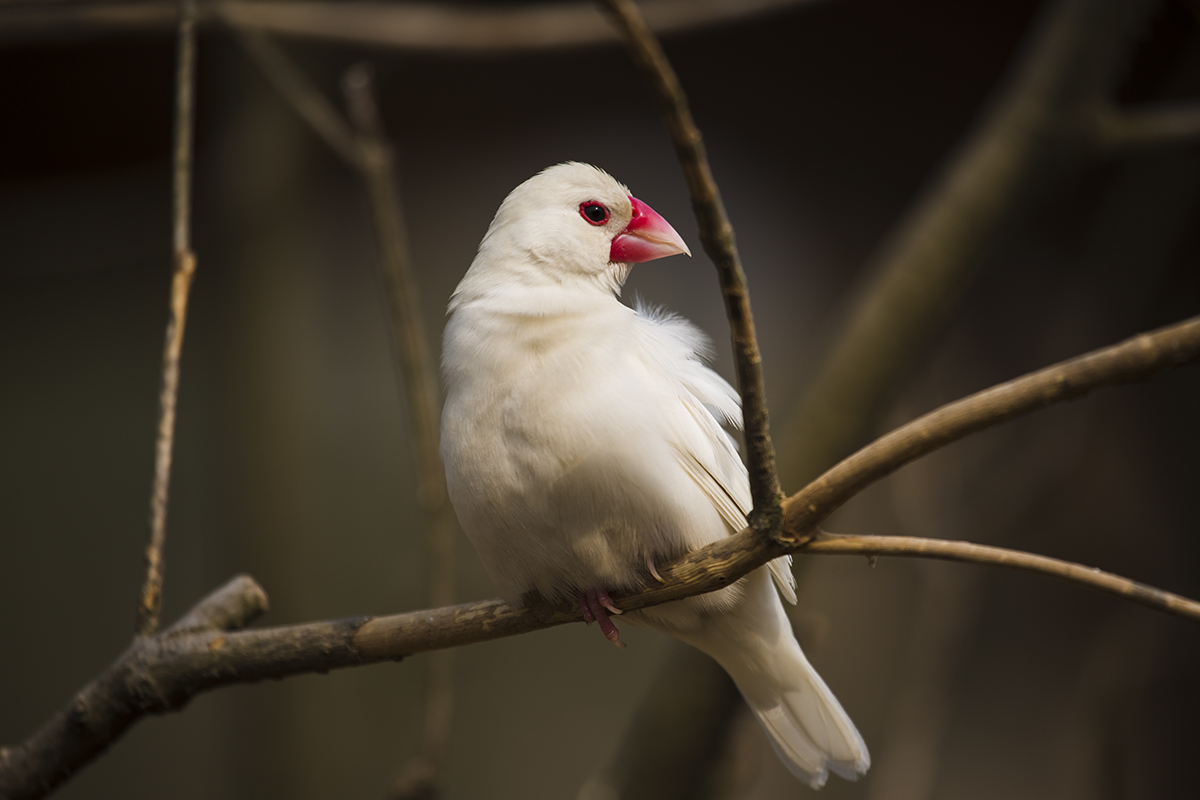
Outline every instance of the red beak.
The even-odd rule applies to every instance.
[[[632,218],[626,228],[612,240],[610,251],[610,261],[618,263],[640,263],[680,253],[691,255],[682,238],[664,218],[642,201],[630,196],[633,212]]]

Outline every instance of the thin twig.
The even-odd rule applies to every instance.
[[[196,258],[190,243],[190,206],[193,139],[196,35],[194,0],[181,0],[179,22],[173,188],[174,219],[173,228],[174,269],[170,300],[170,316],[165,336],[159,421],[154,476],[150,508],[150,535],[146,550],[147,572],[139,605],[138,633],[142,636],[151,635],[157,630],[161,613],[164,575],[164,553],[169,486],[173,448],[181,353],[189,293],[196,266]]]
[[[229,0],[200,4],[202,23],[220,14],[246,30],[326,41],[416,50],[467,53],[490,53],[614,44],[618,38],[591,2],[536,4],[499,9],[482,6],[362,0],[346,2],[256,2],[252,0]],[[136,2],[100,2],[71,5],[30,3],[0,10],[0,40],[30,40],[54,36],[93,35],[99,31],[164,30],[176,21],[176,6],[168,0]],[[645,12],[653,28],[661,33],[698,29],[819,1],[810,0],[646,0]]]
[[[861,536],[825,533],[821,532],[797,552],[816,555],[894,556],[936,559],[1005,567],[1054,577],[1073,584],[1103,592],[1200,623],[1200,602],[1091,567],[1021,551],[966,542],[903,536]]]
[[[892,389],[949,318],[972,275],[982,267],[996,242],[1053,190],[1095,158],[1108,152],[1111,137],[1103,114],[1146,19],[1158,5],[1158,0],[1058,0],[1038,17],[1006,84],[978,125],[927,190],[894,227],[864,270],[865,280],[849,304],[833,344],[800,402],[782,419],[780,472],[787,481],[806,482],[865,440]]]
[[[660,103],[663,118],[687,182],[704,249],[716,267],[730,325],[739,389],[742,399],[748,467],[754,508],[749,517],[750,526],[767,540],[778,535],[782,493],[775,468],[775,452],[770,438],[768,414],[759,352],[745,276],[736,247],[734,233],[709,165],[700,132],[693,121],[682,86],[649,26],[632,0],[601,0],[623,34],[637,64],[642,68]]]
[[[29,740],[16,748],[0,750],[0,798],[39,798],[97,754],[142,715],[176,709],[198,693],[220,686],[398,659],[408,655],[501,638],[581,620],[579,608],[538,603],[517,609],[498,599],[391,616],[334,621],[242,632],[171,632],[137,640],[130,649]],[[721,588],[786,552],[880,554],[938,558],[1005,566],[1046,574],[1200,622],[1200,603],[1107,573],[1054,559],[968,543],[903,537],[838,537],[815,532],[815,525],[867,485],[917,457],[981,429],[1106,386],[1145,380],[1156,373],[1200,360],[1200,316],[1045,369],[937,409],[869,445],[784,504],[794,538],[786,547],[778,542],[764,543],[750,529],[657,568],[667,583],[620,595],[621,608],[633,610]],[[213,616],[194,612],[186,618]]]

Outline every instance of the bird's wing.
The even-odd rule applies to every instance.
[[[740,402],[737,391],[699,359],[706,353],[707,341],[699,330],[684,319],[639,306],[638,314],[653,326],[664,346],[658,351],[669,355],[669,362],[663,367],[669,369],[678,382],[680,407],[679,423],[675,439],[678,461],[713,504],[731,530],[740,531],[745,528],[752,503],[747,470],[739,457],[735,443],[722,427],[714,413],[719,414],[727,424],[740,428],[742,424]],[[797,601],[790,555],[769,562],[768,566],[781,596],[794,605]]]

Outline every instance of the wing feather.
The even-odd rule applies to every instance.
[[[746,528],[746,518],[752,507],[748,473],[738,454],[735,443],[722,427],[716,415],[720,415],[726,424],[740,429],[742,423],[740,399],[735,389],[701,360],[711,349],[703,333],[686,320],[663,311],[638,303],[637,312],[663,344],[662,348],[650,352],[662,352],[670,361],[664,365],[678,378],[680,403],[683,411],[677,431],[676,444],[679,463],[714,505],[732,532]],[[770,561],[768,567],[781,595],[791,604],[797,604],[796,585],[791,569],[791,555]]]

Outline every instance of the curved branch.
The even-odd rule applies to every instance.
[[[918,557],[997,566],[1035,573],[1057,578],[1076,585],[1111,594],[1162,611],[1200,622],[1200,602],[1094,568],[1021,551],[960,541],[952,541],[904,536],[865,536],[833,534],[822,532],[797,551],[804,554]]]
[[[249,30],[320,40],[416,50],[468,53],[492,53],[617,43],[616,35],[591,3],[533,4],[502,9],[414,2],[397,3],[357,0],[351,2],[227,0],[201,4],[202,21],[210,22],[218,12],[237,25]],[[66,35],[101,31],[164,30],[176,23],[178,5],[172,0],[144,2],[101,2],[71,5],[51,4],[29,5],[0,9],[0,38],[28,39],[49,34]],[[665,33],[700,28],[812,2],[816,0],[647,0],[645,7],[648,20],[656,32]]]
[[[235,632],[211,628],[180,630],[179,625],[158,636],[138,639],[110,668],[81,691],[72,702],[20,747],[0,750],[0,798],[24,800],[43,796],[109,745],[143,715],[180,709],[195,695],[217,687],[395,660],[418,653],[497,639],[582,620],[578,608],[537,605],[519,609],[496,599],[443,608],[374,618],[362,618]],[[821,533],[792,550],[817,555],[887,555],[934,558],[1007,567],[1048,575],[1200,622],[1200,602],[1091,568],[1047,557],[971,543],[906,537],[850,536]],[[678,563],[662,569],[670,587],[622,598],[622,606],[631,610],[696,593],[702,582],[682,575]],[[265,597],[251,579],[242,577],[218,592],[253,615],[265,608]],[[722,586],[745,572],[735,561],[705,560]],[[249,621],[228,609],[219,612],[235,623]],[[752,547],[756,543],[749,531],[734,539]],[[211,597],[206,604],[221,605]]]
[[[579,608],[534,601],[523,609],[493,600],[383,617],[344,620],[228,633],[265,607],[265,596],[246,578],[237,589],[226,589],[201,604],[173,628],[157,636],[142,638],[31,738],[17,748],[0,750],[0,798],[39,798],[105,748],[142,715],[178,709],[194,695],[221,686],[403,658],[407,655],[501,638],[581,620]],[[751,529],[658,567],[666,583],[620,596],[621,607],[633,610],[721,588],[785,552],[887,554],[945,558],[1032,570],[1120,596],[1200,622],[1200,603],[1068,562],[966,543],[899,537],[838,537],[814,532],[818,523],[869,484],[922,455],[982,429],[1105,386],[1144,380],[1157,372],[1200,360],[1200,320],[1199,316],[1059,364],[939,408],[866,447],[784,502],[789,543],[763,542]]]
[[[205,671],[197,662],[204,652],[219,654],[226,632],[246,626],[267,610],[267,597],[257,583],[247,576],[238,576],[196,605],[174,626],[154,636],[140,637],[103,673],[78,692],[69,703],[20,746],[0,749],[0,798],[15,800],[43,797],[114,742],[131,725],[148,713],[157,713],[180,708],[197,693],[222,683],[214,670]]]

